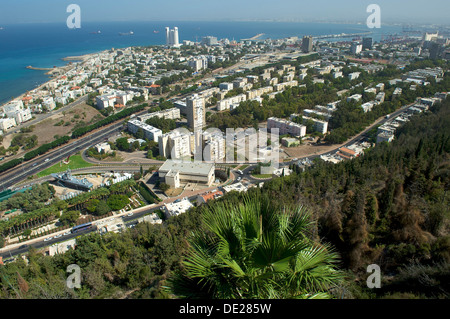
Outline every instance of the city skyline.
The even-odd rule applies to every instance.
[[[75,3],[81,7],[82,21],[87,22],[142,21],[257,21],[310,22],[349,22],[364,23],[369,15],[366,11],[367,6],[373,3],[373,1],[365,1],[345,0],[338,3],[330,0],[319,0],[312,3],[293,0],[281,0],[276,5],[266,0],[258,1],[250,0],[244,1],[230,0],[225,8],[216,1],[208,1],[194,0],[187,5],[185,1],[175,0],[169,3],[150,1],[134,0],[128,1],[125,8],[117,0],[110,1],[102,0],[91,2],[84,0],[80,0]],[[391,2],[384,0],[380,0],[375,3],[380,6],[382,21],[386,23],[431,24],[449,24],[446,15],[450,8],[450,4],[444,4],[440,1],[434,0],[425,2],[416,0]],[[53,0],[45,0],[38,3],[30,0],[23,0],[19,2],[3,4],[0,13],[0,23],[4,25],[22,23],[64,22],[70,14],[65,11],[69,3]]]

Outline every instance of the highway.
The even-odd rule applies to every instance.
[[[106,139],[110,136],[118,133],[121,129],[123,125],[122,123],[118,123],[85,136],[73,141],[47,153],[37,157],[1,174],[0,175],[0,190],[4,190],[27,178],[27,177],[35,174],[57,163],[71,155],[83,149],[96,144]]]
[[[75,153],[98,143],[106,140],[111,136],[115,135],[123,129],[123,120],[120,120],[119,122],[99,129],[87,135],[81,137],[76,140],[72,140],[68,143],[35,158],[17,166],[0,174],[0,191],[3,191],[21,181],[26,180],[30,176],[35,174],[57,163]],[[136,115],[144,114],[148,111],[137,113]]]

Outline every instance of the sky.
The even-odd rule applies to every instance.
[[[381,21],[386,23],[419,24],[431,23],[440,24],[449,24],[450,1],[446,0],[312,0],[305,1],[301,0],[10,0],[0,0],[0,26],[4,25],[20,23],[64,22],[70,14],[66,10],[70,4],[77,4],[81,9],[81,20],[87,22],[122,21],[190,21],[247,20],[315,21],[346,22],[358,22],[365,23],[367,18],[371,14],[366,11],[368,5],[373,3],[379,5],[381,9]]]

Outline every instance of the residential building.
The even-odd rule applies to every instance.
[[[14,118],[3,118],[1,119],[0,120],[0,130],[2,130],[4,132],[10,128],[16,126],[16,122]]]
[[[159,154],[165,158],[180,159],[188,157],[190,158],[193,149],[191,141],[191,136],[175,129],[174,131],[164,134],[158,138]]]
[[[349,74],[348,73],[348,77],[350,81],[354,80],[358,78],[359,78],[360,74],[360,72],[354,72]]]
[[[211,200],[214,200],[223,196],[223,192],[219,190],[213,190],[213,191],[203,194],[199,194],[197,197],[197,201],[198,205],[205,203]]]
[[[220,162],[225,159],[226,151],[226,141],[223,135],[223,133],[219,132],[214,132],[212,133],[207,131],[203,133],[203,160],[209,162]]]
[[[245,94],[242,94],[235,96],[219,101],[218,102],[216,107],[218,111],[230,110],[237,106],[242,102],[247,100],[247,96]]]
[[[302,118],[303,124],[306,124],[307,121],[310,120],[314,122],[314,127],[315,131],[325,134],[327,132],[328,126],[328,122],[314,118],[306,116],[303,116]],[[295,115],[294,113],[293,115]]]
[[[174,27],[174,29],[171,29],[168,27],[165,28],[166,32],[166,45],[170,47],[178,47],[180,46],[179,41],[178,27]]]
[[[217,37],[209,36],[207,36],[202,38],[202,42],[200,42],[204,45],[210,46],[217,45],[218,45],[218,42]]]
[[[312,36],[304,36],[302,40],[302,42],[301,49],[303,53],[308,53],[312,51],[313,49],[313,40]]]
[[[360,53],[361,53],[363,46],[363,45],[356,42],[352,42],[350,51],[351,51],[352,54],[356,55]]]
[[[206,117],[205,104],[204,99],[199,97],[198,94],[195,94],[186,98],[187,117],[188,123],[189,128],[195,130],[203,128],[206,124]]]
[[[279,134],[282,135],[289,134],[296,137],[302,137],[306,135],[306,126],[299,124],[293,122],[288,120],[273,117],[269,117],[267,123],[267,128],[270,130],[277,128],[279,129]]]
[[[174,203],[168,203],[164,204],[164,212],[166,216],[166,218],[171,218],[169,217],[177,216],[188,211],[191,208],[195,206],[186,198],[182,199],[183,200],[172,202]]]
[[[363,37],[362,42],[362,50],[371,50],[373,45],[373,39],[370,37]]]
[[[142,122],[146,122],[149,119],[155,117],[167,119],[173,119],[171,120],[179,119],[181,115],[180,114],[180,109],[176,107],[172,108],[155,112],[137,116],[136,119]]]
[[[139,129],[142,129],[144,133],[144,137],[149,140],[158,141],[159,137],[162,136],[162,131],[159,129],[149,125],[136,119],[135,119],[128,121],[127,127],[130,132],[134,134],[136,134]]]
[[[220,83],[219,86],[220,90],[223,90],[228,91],[233,89],[233,83],[223,82],[224,83]]]

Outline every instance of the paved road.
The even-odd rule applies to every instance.
[[[33,175],[59,162],[67,157],[98,143],[106,140],[111,136],[115,135],[123,129],[123,120],[119,121],[119,122],[99,129],[94,132],[79,138],[80,139],[68,141],[69,143],[31,160],[24,163],[14,168],[0,174],[0,192],[24,180],[29,176]],[[135,115],[145,114],[148,111],[143,111]]]

